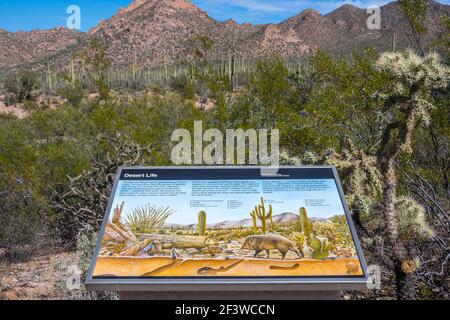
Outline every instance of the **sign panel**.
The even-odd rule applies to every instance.
[[[280,284],[285,279],[300,283],[305,279],[317,279],[324,283],[326,279],[350,279],[366,281],[365,264],[343,196],[335,170],[331,167],[282,167],[274,174],[257,167],[155,167],[151,168],[122,168],[118,174],[102,228],[98,245],[88,278],[88,285],[108,279],[119,284],[130,283],[150,283],[157,278],[161,284],[166,279],[176,284],[178,280],[192,279],[190,284],[214,279],[217,284],[232,278],[235,284],[244,279],[266,282],[276,278]]]

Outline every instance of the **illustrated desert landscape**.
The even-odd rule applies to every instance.
[[[131,211],[123,223],[121,216],[126,204],[123,202],[113,210],[112,218],[107,225],[102,241],[102,245],[94,272],[94,277],[192,277],[313,276],[356,276],[363,275],[345,215],[334,216],[329,219],[309,218],[305,208],[299,208],[298,214],[290,213],[274,214],[272,206],[267,206],[261,196],[260,203],[249,213],[249,219],[207,224],[207,213],[203,211],[198,212],[198,224],[180,225],[164,223],[171,213],[171,208],[159,208],[149,204]]]

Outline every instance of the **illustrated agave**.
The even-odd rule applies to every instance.
[[[136,234],[143,233],[150,233],[163,226],[168,217],[176,211],[173,210],[168,207],[159,207],[157,208],[154,204],[153,206],[149,203],[141,207],[136,208],[132,210],[131,214],[129,214],[125,220],[126,225]]]

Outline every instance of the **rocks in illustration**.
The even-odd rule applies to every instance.
[[[141,241],[119,253],[122,256],[140,256],[145,255],[150,256],[158,254],[159,255],[164,255],[164,250],[181,249],[195,249],[200,253],[203,248],[217,244],[211,237],[203,236],[178,236],[154,234],[140,235]]]
[[[161,242],[156,240],[157,241],[152,241],[149,245],[142,250],[142,253],[148,255],[163,254],[163,247]]]
[[[360,269],[359,264],[358,264],[354,262],[349,262],[346,264],[347,274],[356,274],[358,273]]]
[[[220,246],[216,246],[218,245],[214,246],[209,246],[202,249],[201,252],[203,254],[210,254],[211,256],[215,256],[216,254],[220,254],[224,253],[224,249]]]
[[[121,256],[139,256],[144,254],[146,248],[149,248],[152,242],[150,239],[149,239],[142,241],[128,248],[121,252],[120,253]]]
[[[212,237],[208,236],[202,236],[180,235],[174,235],[152,234],[141,234],[139,239],[146,240],[157,241],[161,243],[163,249],[170,249],[174,248],[179,249],[196,249],[200,251],[204,248],[213,245],[217,245],[217,243]]]
[[[108,244],[113,246],[115,244],[122,244],[129,241],[136,241],[137,239],[133,232],[125,225],[121,221],[121,217],[125,203],[123,202],[113,210],[112,220],[107,225],[104,236],[102,240],[103,244]]]
[[[300,252],[295,246],[293,242],[286,238],[278,235],[255,235],[249,236],[244,240],[244,243],[241,249],[251,250],[255,250],[254,258],[262,251],[266,251],[268,259],[270,256],[270,250],[278,250],[282,255],[283,260],[288,252],[288,251],[292,251],[296,253],[300,257],[298,258],[303,258],[303,256]]]
[[[206,212],[204,211],[200,211],[198,214],[198,233],[200,236],[204,236],[206,232]]]

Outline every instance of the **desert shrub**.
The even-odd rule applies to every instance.
[[[63,87],[58,90],[58,92],[61,96],[67,100],[70,105],[78,107],[81,103],[84,98],[85,98],[85,94],[82,85],[80,81],[75,81],[74,83],[70,82],[67,82]]]
[[[93,227],[87,226],[80,230],[77,236],[76,248],[78,260],[78,265],[85,277],[89,268],[90,262],[93,255],[96,244],[98,237],[98,233],[94,231]]]
[[[84,279],[86,278],[97,240],[98,234],[92,227],[87,226],[79,231],[76,242],[77,263],[76,265],[77,271],[73,280],[80,283],[72,283],[78,286],[68,287],[67,285],[68,279],[59,279],[58,287],[64,297],[76,300],[118,300],[118,292],[87,291],[84,285]]]
[[[35,73],[30,71],[20,71],[20,72],[10,75],[5,81],[4,85],[6,90],[11,94],[12,94],[16,102],[20,103],[26,100],[30,100],[32,96],[32,91],[37,89],[38,85],[37,77]]]
[[[89,169],[85,170],[79,175],[75,177],[71,177],[68,185],[66,191],[55,192],[52,201],[55,209],[54,220],[53,222],[55,227],[62,232],[61,236],[69,242],[75,240],[76,236],[80,229],[90,226],[96,230],[100,227],[118,168],[125,165],[142,165],[149,156],[150,149],[141,147],[135,143],[124,140],[120,137],[115,138],[99,137],[100,141],[112,147],[102,158],[90,157],[91,165]]]
[[[18,262],[25,261],[31,258],[37,247],[37,242],[39,235],[43,228],[41,217],[42,215],[42,205],[29,188],[21,180],[9,181],[10,183],[4,184],[6,179],[4,175],[0,175],[3,182],[0,188],[0,248],[3,248],[5,259],[12,262]]]
[[[172,89],[178,92],[183,98],[191,100],[195,100],[196,96],[196,90],[194,81],[188,76],[183,74],[178,76],[174,77],[171,78],[169,85]]]
[[[164,86],[161,82],[157,82],[151,85],[151,90],[155,93],[160,95],[164,95],[166,91],[165,87]]]

